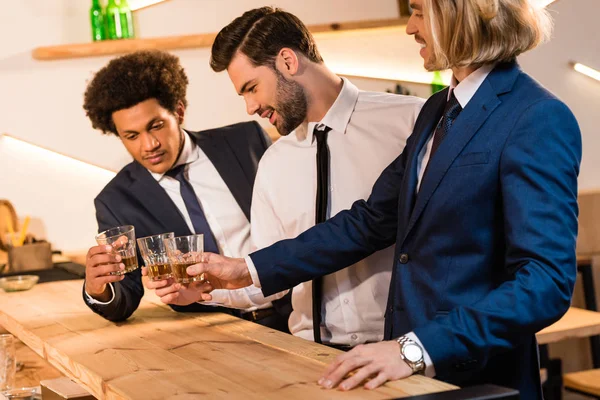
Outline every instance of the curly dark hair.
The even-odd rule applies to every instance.
[[[174,114],[179,101],[187,107],[186,93],[188,82],[187,76],[177,57],[166,52],[160,51],[138,51],[111,60],[107,65],[97,72],[85,91],[83,107],[91,121],[93,128],[99,129],[104,133],[118,134],[112,118],[114,112],[132,107],[141,102],[153,98],[157,99],[160,105]]]

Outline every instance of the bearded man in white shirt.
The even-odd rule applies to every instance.
[[[294,15],[273,7],[263,7],[246,12],[223,29],[217,36],[212,49],[211,68],[217,72],[227,70],[236,91],[245,100],[248,114],[268,118],[283,137],[268,149],[260,162],[254,187],[251,211],[251,237],[256,248],[263,248],[283,239],[293,238],[318,223],[351,206],[354,201],[367,198],[376,179],[403,149],[424,101],[414,97],[361,91],[348,80],[339,77],[327,68],[307,27]],[[393,250],[391,246],[347,268],[318,280],[299,284],[292,291],[292,313],[289,320],[290,332],[297,336],[339,348],[350,348],[362,343],[382,341],[384,331],[384,317],[390,282]]]

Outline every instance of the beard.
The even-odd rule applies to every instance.
[[[275,124],[275,126],[280,135],[285,136],[292,132],[295,129],[306,119],[308,102],[307,97],[302,86],[297,82],[288,80],[275,68],[275,72],[277,76],[276,98],[277,108],[275,109],[279,117]]]

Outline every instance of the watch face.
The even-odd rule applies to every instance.
[[[413,344],[408,344],[404,346],[403,351],[404,357],[411,362],[417,362],[421,360],[423,356],[421,350],[417,345]]]

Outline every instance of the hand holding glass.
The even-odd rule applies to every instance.
[[[198,282],[203,280],[202,275],[194,276],[187,274],[186,270],[188,266],[201,262],[203,253],[203,234],[194,235],[169,238],[164,240],[165,245],[171,266],[173,277],[177,283],[187,284],[193,282]]]
[[[138,268],[138,263],[136,251],[135,230],[133,226],[129,225],[125,225],[109,229],[96,235],[96,240],[99,245],[110,245],[113,249],[113,253],[120,255],[122,259],[121,261],[125,266],[125,270],[112,272],[109,275],[122,275],[126,273],[131,272]]]

